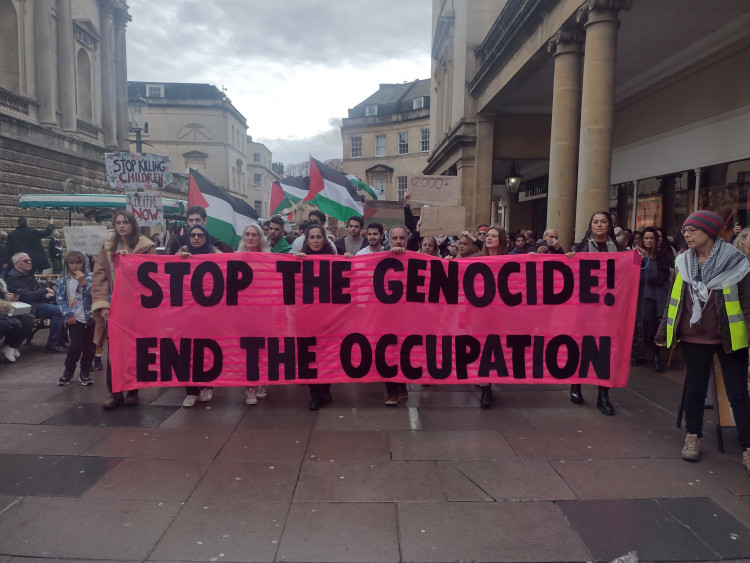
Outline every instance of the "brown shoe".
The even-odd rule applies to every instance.
[[[102,408],[106,410],[110,410],[115,409],[123,405],[124,401],[122,392],[118,392],[116,393],[112,393],[108,399],[102,404]]]
[[[388,406],[394,406],[398,405],[399,400],[399,396],[398,392],[389,392],[385,401],[385,405]]]
[[[123,402],[124,406],[137,406],[139,401],[138,394],[138,390],[133,390],[127,392]]]

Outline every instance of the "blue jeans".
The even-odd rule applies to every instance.
[[[44,303],[37,303],[32,306],[31,313],[37,317],[46,319],[50,319],[49,338],[48,336],[47,347],[51,347],[58,346],[63,334],[63,316],[60,308],[56,304]]]

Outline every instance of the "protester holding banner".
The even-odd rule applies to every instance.
[[[742,253],[718,237],[724,223],[720,215],[702,209],[692,214],[685,220],[682,231],[689,249],[678,256],[667,311],[662,319],[655,341],[657,345],[670,347],[679,340],[685,357],[684,408],[687,435],[681,454],[686,461],[698,461],[700,453],[705,400],[715,354],[718,356],[727,396],[731,405],[737,430],[738,439],[743,449],[743,464],[750,475],[750,400],[747,383],[748,357],[748,334],[747,325],[750,319],[750,263]]]
[[[187,259],[193,255],[207,255],[217,253],[223,253],[218,248],[214,247],[208,230],[201,224],[195,224],[189,228],[187,235],[187,244],[179,249],[177,254],[183,258]],[[186,396],[182,404],[183,407],[188,408],[193,407],[199,399],[201,402],[209,402],[213,397],[213,387],[208,387],[188,386],[186,389]]]
[[[336,254],[335,250],[331,248],[324,227],[318,223],[311,223],[304,232],[304,239],[301,251],[296,253],[297,258],[304,258],[308,255],[325,255]],[[330,384],[309,384],[311,399],[309,406],[309,410],[318,410],[322,404],[330,404],[332,399],[330,389]]]
[[[237,252],[270,252],[268,245],[261,228],[256,223],[251,223],[242,231],[242,238],[238,245]],[[267,398],[268,390],[268,386],[252,386],[246,388],[245,397],[245,403],[249,405],[256,405],[258,400]]]
[[[480,251],[478,247],[474,242],[471,237],[467,234],[462,234],[458,242],[458,254],[457,258],[466,258],[480,255]]]
[[[96,260],[92,277],[92,310],[94,314],[95,324],[94,343],[102,342],[106,332],[106,326],[109,316],[110,303],[115,279],[113,256],[117,254],[155,254],[156,250],[153,243],[149,238],[140,235],[136,219],[133,214],[124,210],[118,210],[113,217],[114,230],[103,245]],[[106,374],[107,385],[111,395],[101,406],[105,409],[113,409],[122,406],[134,406],[138,404],[138,390],[128,391],[125,398],[121,392],[112,392],[111,371],[111,365],[108,358]]]
[[[385,406],[397,406],[400,400],[408,400],[408,389],[405,383],[388,381],[385,383],[386,393]],[[406,227],[399,225],[391,227],[390,234],[390,252],[397,254],[402,254],[406,251],[407,241],[407,231]]]
[[[576,246],[576,250],[567,254],[571,258],[578,252],[617,252],[621,251],[614,238],[611,216],[608,211],[598,211],[591,216],[587,230],[580,242]],[[614,415],[615,411],[609,400],[608,387],[598,386],[597,408],[605,415]],[[583,404],[582,388],[580,384],[572,384],[570,390],[570,401],[576,404]]]
[[[439,246],[436,237],[432,236],[423,237],[420,245],[419,252],[423,254],[426,254],[437,257],[441,257],[439,250]]]

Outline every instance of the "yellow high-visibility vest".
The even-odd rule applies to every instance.
[[[723,292],[725,307],[729,324],[732,348],[733,352],[748,347],[748,337],[747,328],[741,308],[737,285],[733,285],[722,290]],[[682,294],[683,280],[678,270],[677,272],[669,300],[667,315],[667,347],[671,347],[674,337],[676,329],[675,324],[677,312]]]

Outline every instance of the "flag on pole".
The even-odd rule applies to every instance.
[[[308,179],[301,177],[287,177],[280,180],[273,182],[272,187],[270,207],[272,215],[280,212],[294,204],[303,200],[308,194]]]
[[[360,180],[357,176],[350,174],[344,174],[349,180],[352,186],[361,190],[370,195],[372,199],[377,200],[378,198],[373,188],[364,182]]]
[[[347,221],[351,215],[363,216],[363,208],[361,202],[355,200],[351,193],[352,188],[348,178],[342,173],[337,171],[310,157],[309,173],[310,181],[310,187],[307,195],[303,200],[304,204],[310,202],[318,207],[321,211],[342,221]]]
[[[230,195],[207,179],[191,167],[189,171],[189,179],[188,206],[199,205],[205,208],[207,216],[206,228],[212,236],[235,248],[241,237],[243,230],[248,224],[257,222],[258,215],[254,209],[246,202]]]

